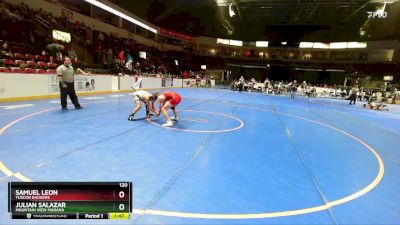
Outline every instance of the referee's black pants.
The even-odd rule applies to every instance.
[[[244,87],[244,85],[243,84],[239,84],[238,86],[239,92],[242,92]]]
[[[350,103],[348,104],[352,104],[353,101],[353,105],[355,105],[357,97],[357,95],[355,94],[351,94],[349,98],[350,99]]]
[[[75,91],[74,84],[75,83],[64,82],[67,86],[66,88],[62,87],[62,83],[60,81],[59,85],[60,89],[60,93],[61,105],[63,109],[67,108],[67,96],[69,95],[70,98],[75,107],[75,108],[80,107],[77,96]]]

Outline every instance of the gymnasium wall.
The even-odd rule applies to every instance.
[[[56,75],[46,74],[29,74],[7,73],[0,73],[0,102],[9,101],[24,100],[48,98],[55,98],[59,96],[59,92],[58,81]],[[126,76],[121,77],[106,75],[77,75],[75,78],[75,88],[78,94],[99,94],[116,92],[121,91],[132,91],[131,88],[135,78]],[[171,80],[168,82],[163,87],[161,78],[151,77],[143,77],[142,89],[150,89],[171,88]],[[190,87],[188,86],[196,80],[187,79],[174,79],[172,86],[174,88]],[[216,81],[212,80],[212,85],[214,85]]]

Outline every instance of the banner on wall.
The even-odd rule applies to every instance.
[[[181,39],[188,41],[195,42],[196,40],[197,39],[193,36],[188,35],[174,31],[162,28],[160,28],[160,34],[164,35]]]
[[[75,77],[75,90],[78,91],[95,91],[96,83],[94,77],[76,76]],[[49,91],[50,93],[55,92],[59,92],[59,81],[57,76],[55,75],[50,75],[52,76],[48,76],[49,82]]]
[[[94,77],[81,77],[75,76],[75,90],[78,91],[95,91],[96,82],[95,81]]]
[[[59,92],[59,84],[58,77],[55,75],[48,75],[48,82],[49,92],[51,93],[55,92]]]

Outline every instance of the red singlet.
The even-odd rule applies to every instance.
[[[180,95],[174,92],[166,91],[168,92],[165,92],[161,95],[164,95],[166,99],[165,101],[167,102],[168,101],[174,106],[178,105],[180,103],[181,99]]]

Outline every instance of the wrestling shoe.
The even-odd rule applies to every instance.
[[[167,121],[166,123],[162,124],[162,127],[169,127],[173,126],[173,125],[172,121]]]
[[[129,115],[128,120],[130,121],[134,121],[135,119],[134,120],[135,114],[133,113]]]

